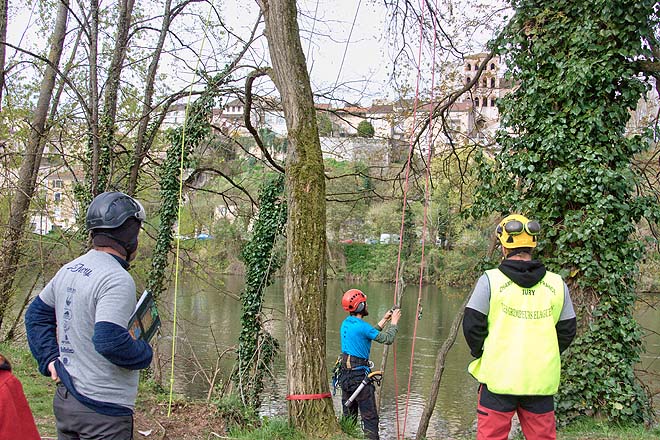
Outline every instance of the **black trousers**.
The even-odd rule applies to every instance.
[[[506,412],[515,411],[518,407],[535,414],[544,414],[554,411],[554,403],[553,396],[522,396],[497,394],[490,391],[486,384],[480,384],[479,391],[479,404],[490,409],[502,412]]]
[[[372,440],[379,440],[379,419],[377,411],[375,396],[375,385],[372,383],[364,387],[360,393],[348,408],[344,405],[366,376],[365,371],[361,369],[355,370],[342,369],[341,376],[342,401],[343,417],[351,417],[357,420],[358,414],[358,410],[361,417],[363,430],[366,438]]]
[[[57,386],[53,402],[53,406],[58,436],[58,440],[133,440],[133,416],[109,416],[100,414],[82,404],[69,393],[63,384]]]

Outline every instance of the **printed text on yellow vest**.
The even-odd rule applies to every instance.
[[[490,391],[499,394],[522,395],[554,395],[558,390],[560,375],[560,356],[555,326],[559,319],[564,301],[564,283],[559,275],[548,272],[541,281],[531,288],[524,288],[515,284],[498,269],[486,270],[490,285],[490,310],[488,316],[488,335],[484,342],[484,349],[482,357],[473,361],[467,369],[480,383],[485,383]]]

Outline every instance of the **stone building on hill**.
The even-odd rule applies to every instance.
[[[417,104],[417,114],[413,116],[413,99],[390,101],[375,99],[370,106],[348,105],[337,107],[320,103],[316,105],[323,153],[326,158],[345,161],[365,161],[378,165],[386,165],[406,157],[415,118],[417,127],[429,114],[431,103],[422,101]],[[512,84],[503,78],[504,66],[496,56],[487,62],[480,78],[469,91],[450,107],[444,129],[436,120],[433,127],[432,147],[436,152],[450,144],[467,144],[471,143],[492,144],[499,122],[497,100],[512,90]],[[277,98],[254,95],[250,120],[255,129],[262,130],[282,139],[286,137],[287,131],[285,117]],[[219,136],[247,139],[251,136],[244,123],[245,105],[241,98],[229,98],[221,108],[214,109],[212,119],[213,128]],[[486,52],[466,56],[461,66],[457,67],[460,80],[453,88],[458,88],[470,83],[487,57]],[[176,104],[166,119],[168,126],[182,123],[186,108]],[[373,138],[361,138],[358,133],[358,125],[365,120],[373,127]],[[247,153],[256,157],[263,156],[254,142],[246,140]],[[279,161],[284,159],[284,151],[276,151],[272,153]],[[420,154],[427,154],[429,146],[421,145]],[[451,136],[451,143],[447,136]]]

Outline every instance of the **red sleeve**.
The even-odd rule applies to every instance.
[[[0,373],[0,439],[11,439],[40,440],[40,436],[37,429],[20,381],[9,371],[3,370]]]

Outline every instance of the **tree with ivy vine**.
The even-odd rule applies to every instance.
[[[564,357],[562,379],[557,404],[558,415],[566,422],[582,415],[603,417],[616,422],[645,422],[651,417],[649,399],[635,377],[634,368],[643,349],[641,329],[633,317],[636,274],[644,249],[636,234],[636,223],[643,217],[655,223],[660,217],[660,210],[656,202],[635,192],[639,177],[630,165],[634,157],[649,147],[650,133],[634,136],[626,133],[626,124],[638,101],[648,89],[648,81],[640,61],[653,59],[649,46],[643,42],[652,41],[659,20],[654,13],[655,1],[595,0],[590,2],[513,0],[515,14],[501,37],[502,44],[494,49],[506,58],[510,77],[517,85],[517,90],[498,102],[503,129],[497,136],[501,151],[492,160],[482,155],[479,161],[480,184],[477,190],[472,215],[481,216],[494,212],[520,212],[539,220],[544,228],[538,252],[549,269],[561,274],[570,286],[580,324],[578,336]]]
[[[223,71],[210,79],[206,87],[199,97],[186,108],[186,120],[184,125],[168,131],[167,135],[170,145],[167,151],[166,158],[159,170],[161,193],[161,205],[159,211],[160,222],[158,235],[152,257],[152,265],[146,286],[157,298],[164,290],[165,273],[168,263],[168,257],[173,245],[173,228],[177,220],[181,199],[180,189],[181,185],[181,170],[189,167],[191,154],[197,146],[211,134],[211,120],[212,112],[220,87],[228,78],[227,73]]]
[[[234,379],[244,403],[256,409],[260,406],[260,395],[263,388],[263,381],[279,348],[277,341],[264,327],[261,313],[265,288],[272,284],[272,274],[281,267],[282,261],[274,252],[274,247],[277,237],[283,233],[286,222],[286,203],[283,199],[284,183],[283,175],[278,175],[263,185],[259,198],[259,212],[254,226],[252,238],[242,251],[242,257],[246,266],[246,274],[245,287],[241,295],[242,309],[241,322],[242,326],[239,342],[237,371]]]

